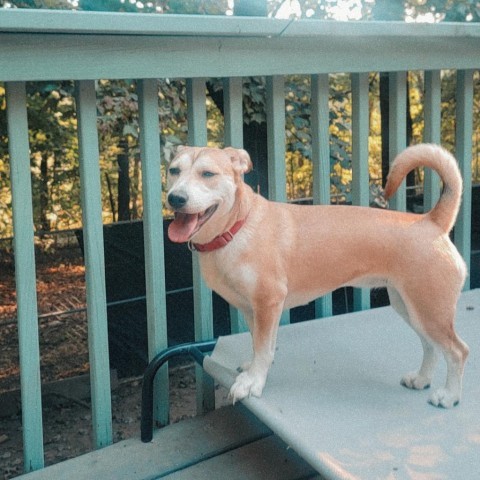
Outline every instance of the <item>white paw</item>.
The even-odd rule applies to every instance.
[[[260,397],[266,382],[266,377],[248,371],[244,371],[238,375],[230,390],[229,395],[235,405],[235,402],[251,396]]]
[[[410,389],[421,390],[426,389],[430,387],[430,379],[426,377],[420,375],[416,373],[411,373],[402,377],[401,382],[402,385]]]
[[[460,398],[458,394],[453,393],[443,388],[437,390],[431,395],[429,399],[429,403],[437,407],[444,408],[451,408],[455,406],[459,403]]]

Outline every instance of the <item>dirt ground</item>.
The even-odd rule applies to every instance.
[[[89,369],[88,361],[87,334],[85,313],[81,311],[85,304],[84,268],[78,256],[38,254],[37,259],[37,290],[40,319],[39,326],[41,361],[41,375],[43,384],[87,374]],[[50,465],[92,450],[91,419],[90,403],[88,398],[67,398],[57,393],[43,396],[43,413],[45,464]],[[18,336],[15,318],[15,295],[14,272],[11,257],[1,251],[0,264],[0,409],[2,394],[19,389]],[[119,379],[112,393],[113,437],[114,443],[140,434],[141,393],[141,377]],[[23,473],[22,433],[21,416],[17,410],[6,415],[0,411],[0,479],[11,479]],[[194,366],[190,363],[170,368],[170,414],[172,423],[195,414],[195,383]],[[55,315],[56,311],[79,310],[66,315]]]
[[[89,401],[58,398],[52,399],[44,399],[43,417],[44,435],[45,465],[51,465],[67,459],[72,458],[92,450],[91,416]],[[140,432],[141,394],[141,378],[122,380],[112,393],[113,431],[113,441],[117,442],[132,437],[139,437]],[[13,478],[23,473],[23,458],[21,416],[16,414],[6,418],[0,418],[0,478],[5,480]],[[182,419],[195,415],[195,383],[194,368],[191,364],[173,368],[170,374],[171,403],[170,410],[171,422],[174,423]]]

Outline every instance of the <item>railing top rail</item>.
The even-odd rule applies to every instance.
[[[324,20],[290,20],[259,17],[158,14],[43,10],[24,9],[0,9],[0,32],[27,33],[97,34],[116,35],[190,36],[237,37],[328,37],[332,36],[353,37],[414,37],[418,39],[436,37],[461,37],[480,38],[480,24],[472,23],[418,23],[396,22],[360,21],[343,22]]]
[[[255,17],[168,15],[16,9],[0,9],[0,81],[76,80],[106,78],[170,78],[235,77],[262,75],[309,74],[351,72],[456,69],[476,69],[480,67],[480,24],[463,23],[417,24],[402,22],[343,22],[312,20],[285,20]]]
[[[104,12],[66,11],[19,9],[0,10],[0,32],[89,34],[126,35],[179,36],[238,36],[242,37],[257,36],[265,37],[280,35],[291,21],[256,17],[240,17],[193,15],[125,13]]]

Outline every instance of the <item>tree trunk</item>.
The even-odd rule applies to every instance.
[[[126,140],[121,140],[120,143],[121,153],[119,153],[117,157],[118,167],[118,220],[121,221],[130,220],[130,189],[129,166],[128,144]]]
[[[47,216],[49,202],[48,169],[48,156],[44,153],[41,157],[40,170],[40,193],[39,197],[40,215],[40,226],[41,230],[46,232],[50,231],[50,223]]]
[[[382,167],[382,187],[385,187],[387,177],[389,170],[389,84],[388,73],[380,72],[380,87],[379,91],[380,99],[381,125],[381,145]]]

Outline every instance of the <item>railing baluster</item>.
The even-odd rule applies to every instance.
[[[110,379],[105,279],[105,271],[101,196],[96,108],[96,94],[94,81],[78,81],[76,85],[76,102],[78,125],[79,153],[84,252],[85,257],[88,328],[88,338],[90,362],[90,373],[94,443],[97,448],[103,447],[112,443],[112,425]]]
[[[441,78],[439,69],[434,71],[425,71],[424,76],[425,103],[424,108],[424,141],[437,144],[441,144]],[[430,169],[425,169],[424,174],[424,211],[426,212],[432,209],[437,202],[440,196],[440,180],[438,174]]]
[[[283,202],[287,202],[286,187],[285,141],[285,89],[283,76],[278,75],[266,77],[266,105],[267,127],[268,161],[268,179],[269,199],[274,201]],[[286,324],[290,323],[290,315],[289,311],[284,311],[281,317],[280,324]]]
[[[30,169],[29,136],[26,103],[25,82],[6,83],[7,114],[9,146],[14,236],[15,269],[20,366],[23,441],[24,445],[24,468],[26,472],[42,468],[44,464],[40,362],[36,284],[32,196]]]
[[[225,146],[231,146],[237,148],[243,148],[243,77],[232,77],[224,79],[223,83],[224,91],[224,112]]]
[[[320,75],[312,75],[311,82],[311,124],[312,146],[313,180],[313,203],[319,205],[330,205],[330,166],[329,101],[329,77],[327,73]],[[332,316],[332,295],[328,294],[315,301],[315,316],[318,318]]]
[[[397,154],[406,148],[406,116],[407,96],[406,86],[407,76],[406,72],[391,72],[389,75],[389,101],[390,105],[389,116],[389,159],[391,164]],[[404,180],[394,196],[390,201],[391,208],[401,211],[406,211],[406,181]]]
[[[471,255],[471,229],[472,175],[472,146],[473,124],[473,70],[457,70],[456,105],[456,156],[463,178],[463,197],[455,228],[454,236],[456,245],[467,264],[468,271],[470,271]],[[470,290],[470,277],[468,276],[465,283],[464,290]]]
[[[166,295],[163,232],[161,164],[159,132],[158,79],[143,79],[138,82],[140,137],[142,168],[143,214],[147,317],[148,339],[148,356],[150,361],[161,351],[168,347],[167,330]],[[167,425],[169,421],[169,383],[168,368],[166,365],[155,377],[154,419],[161,425]]]
[[[351,75],[352,89],[352,199],[354,205],[369,206],[369,152],[368,148],[369,130],[369,80],[368,73],[356,73]],[[370,289],[366,288],[354,288],[354,311],[361,310],[370,308]]]
[[[206,88],[205,79],[201,78],[187,79],[187,103],[188,125],[188,143],[193,146],[207,146],[206,110]],[[205,283],[201,276],[198,253],[192,253],[193,269],[194,307],[195,341],[211,340],[214,334],[213,329],[212,293]],[[213,381],[200,367],[196,365],[197,393],[197,413],[202,413],[215,408],[215,398]]]
[[[287,202],[286,187],[285,143],[285,104],[284,81],[283,76],[275,76],[271,77],[267,77],[267,83],[266,87],[267,91],[267,114],[268,170],[269,199],[274,201],[283,202]]]
[[[242,77],[232,77],[230,78],[225,78],[223,82],[224,94],[224,120],[225,138],[224,140],[225,146],[232,146],[236,148],[243,148],[243,81]],[[248,330],[246,323],[240,311],[230,305],[230,318],[231,332],[234,333],[244,332]]]

